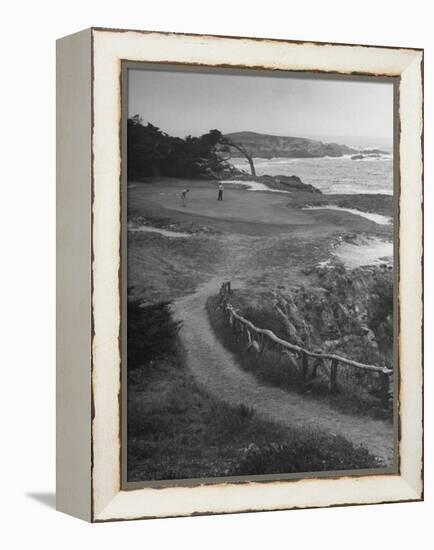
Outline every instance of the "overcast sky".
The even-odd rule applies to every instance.
[[[240,131],[252,131],[277,135],[318,138],[329,141],[333,140],[350,145],[391,145],[393,141],[393,85],[389,83],[283,77],[169,71],[164,70],[129,69],[129,96],[128,109],[129,117],[140,113],[145,123],[150,122],[169,134],[184,137],[189,134],[200,135],[216,128],[225,133]]]

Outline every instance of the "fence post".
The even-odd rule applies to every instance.
[[[220,288],[221,301],[218,309],[222,309],[228,323],[234,330],[236,334],[236,339],[239,340],[246,334],[248,342],[248,350],[253,347],[259,354],[265,353],[265,344],[266,338],[270,338],[271,344],[271,349],[275,349],[277,345],[281,355],[284,353],[291,357],[290,353],[286,350],[282,351],[282,346],[285,347],[285,344],[281,344],[272,331],[263,331],[253,325],[243,317],[238,315],[228,301],[227,295],[232,292],[230,281],[224,281]],[[329,388],[331,393],[335,393],[339,391],[339,387],[337,381],[339,362],[359,368],[374,370],[380,374],[380,387],[381,397],[387,406],[390,406],[390,388],[392,381],[391,371],[385,367],[381,369],[353,361],[343,357],[335,356],[330,362],[330,377]],[[322,364],[326,366],[326,360],[331,356],[327,354],[321,354],[321,350],[316,350],[312,353],[301,348],[296,349],[287,342],[288,347],[292,352],[296,351],[294,360],[291,358],[291,362],[300,373],[300,366],[296,360],[301,358],[301,375],[303,387],[305,391],[311,386],[313,381],[317,375],[318,368]],[[316,359],[313,364],[311,373],[309,377],[309,355],[313,355]],[[248,324],[252,327],[250,331],[244,323]],[[235,318],[235,315],[240,318]]]
[[[336,359],[332,359],[331,363],[330,374],[330,391],[333,393],[337,392],[338,389],[337,382],[338,361]]]
[[[308,357],[306,353],[304,352],[302,352],[302,376],[303,384],[305,384],[307,380],[308,368]]]
[[[316,378],[318,369],[321,363],[321,359],[317,359],[314,364],[311,373],[310,377],[310,381],[312,381]]]

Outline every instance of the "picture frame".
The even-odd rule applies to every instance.
[[[57,509],[92,522],[366,504],[423,500],[423,368],[422,345],[423,307],[423,50],[419,49],[169,33],[113,29],[91,28],[57,41],[57,461]],[[126,489],[122,473],[125,402],[122,392],[125,381],[122,361],[125,344],[125,306],[122,291],[125,286],[122,252],[125,248],[126,188],[122,183],[125,172],[122,91],[122,76],[125,63],[143,63],[176,67],[299,73],[314,73],[320,76],[351,76],[395,79],[397,84],[396,168],[398,179],[395,212],[399,219],[395,243],[399,250],[396,285],[398,368],[396,383],[398,461],[396,471],[371,475],[343,475],[277,479],[261,479],[173,482]]]

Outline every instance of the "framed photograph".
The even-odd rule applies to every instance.
[[[423,367],[422,362],[423,50],[415,49],[117,30],[94,28],[60,39],[57,48],[57,291],[57,509],[92,522],[422,500],[423,494]]]

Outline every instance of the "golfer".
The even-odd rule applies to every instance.
[[[189,188],[185,189],[181,192],[181,197],[183,206],[186,207],[187,205],[186,201],[187,195],[188,192],[189,194]]]
[[[223,183],[220,182],[218,188],[218,201],[223,201],[223,192],[224,188]]]

